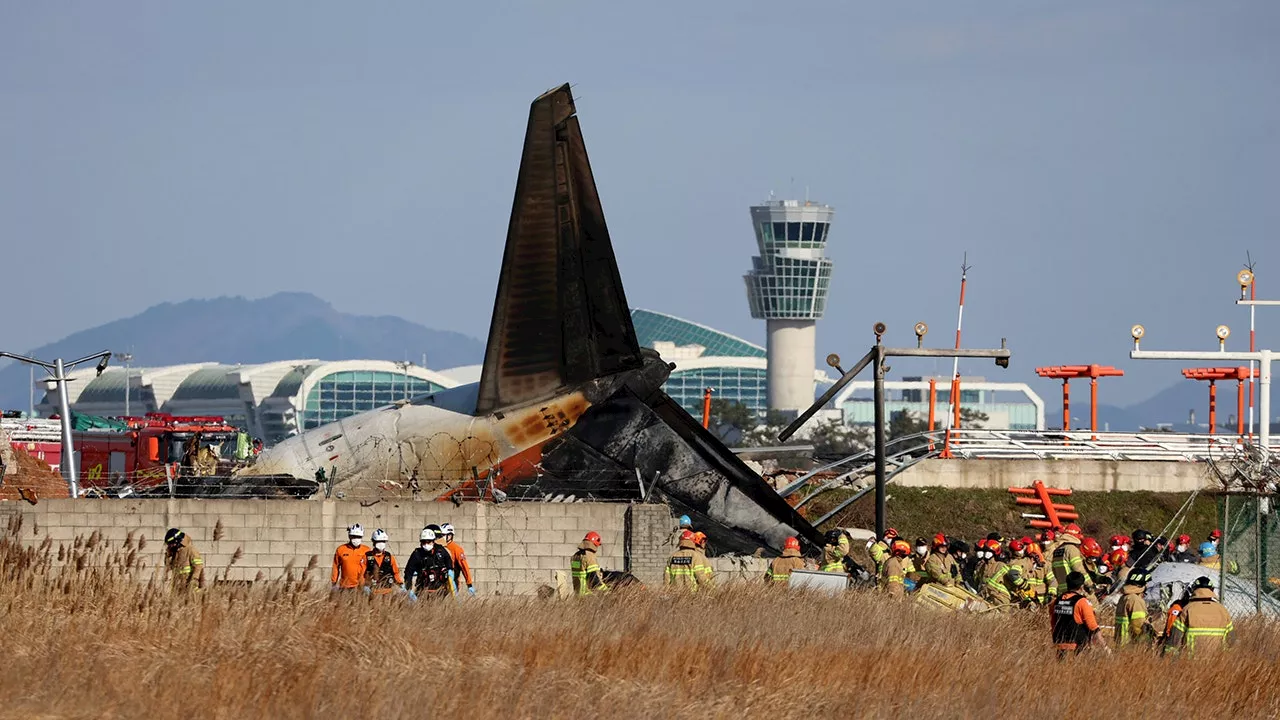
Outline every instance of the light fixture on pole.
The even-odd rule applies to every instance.
[[[112,352],[104,351],[83,357],[67,363],[57,357],[52,363],[18,354],[0,351],[0,357],[5,357],[31,365],[37,365],[44,368],[52,374],[51,380],[56,381],[59,398],[59,412],[61,420],[61,455],[60,466],[64,477],[67,481],[70,497],[75,498],[79,496],[79,484],[72,437],[72,425],[66,384],[68,380],[66,372],[81,364],[97,359],[96,372],[99,376],[107,369]]]

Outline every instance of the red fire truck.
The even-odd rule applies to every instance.
[[[79,456],[80,487],[103,489],[128,485],[138,492],[168,485],[169,480],[194,474],[229,474],[233,463],[239,429],[225,423],[222,417],[210,416],[180,417],[162,413],[150,413],[143,417],[121,418],[117,426],[78,430],[73,433],[74,444]],[[210,472],[209,462],[216,462],[216,470]]]

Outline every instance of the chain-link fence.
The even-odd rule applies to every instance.
[[[1225,493],[1218,498],[1223,536],[1220,568],[1212,579],[1219,588],[1222,601],[1235,616],[1255,613],[1280,614],[1280,519],[1277,515],[1277,497],[1273,491]]]

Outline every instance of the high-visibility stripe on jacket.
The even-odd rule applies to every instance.
[[[804,563],[798,551],[793,549],[788,549],[783,551],[781,556],[772,560],[768,569],[765,574],[765,580],[767,584],[787,584],[793,570],[803,569]]]
[[[580,546],[577,552],[572,556],[570,564],[572,585],[576,595],[583,596],[590,595],[597,591],[603,592],[609,590],[608,586],[604,583],[602,571],[596,561],[596,553],[594,549]]]
[[[1142,597],[1143,588],[1132,585],[1126,585],[1124,589],[1116,611],[1115,639],[1117,646],[1124,646],[1137,641],[1142,635],[1147,624],[1147,613],[1145,603]]]
[[[1191,598],[1184,606],[1174,623],[1168,645],[1174,648],[1185,647],[1188,653],[1196,652],[1197,645],[1203,649],[1228,649],[1231,644],[1231,634],[1234,628],[1229,612],[1213,596],[1213,592],[1205,587],[1194,591]]]
[[[890,554],[888,544],[882,540],[878,540],[870,546],[868,552],[870,557],[875,566],[877,577],[881,574],[885,563],[888,559]]]

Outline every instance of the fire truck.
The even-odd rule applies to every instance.
[[[73,440],[79,459],[80,485],[86,490],[116,488],[127,485],[140,494],[157,487],[167,487],[172,480],[195,475],[229,475],[233,467],[237,436],[242,431],[216,416],[175,416],[163,413],[149,413],[143,417],[122,418],[106,427],[97,427],[73,431]]]

